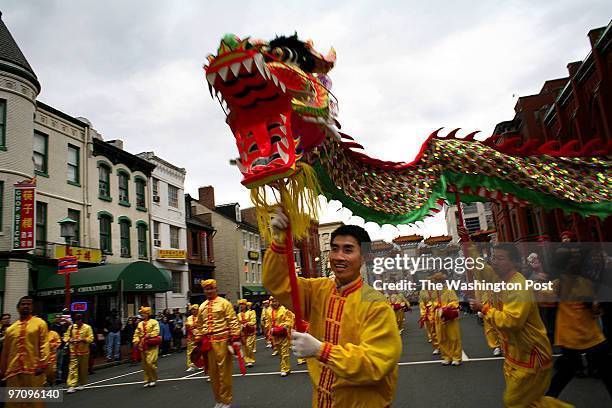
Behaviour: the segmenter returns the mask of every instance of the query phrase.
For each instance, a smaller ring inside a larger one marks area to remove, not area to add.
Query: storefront
[[[268,291],[262,286],[242,286],[242,297],[246,299],[254,304],[258,302],[260,303],[264,300],[268,299],[270,295]]]
[[[111,310],[115,309],[119,311],[122,318],[137,315],[139,306],[154,306],[155,293],[162,293],[168,291],[171,287],[171,275],[166,271],[160,270],[148,262],[141,261],[123,264],[112,264],[79,269],[79,271],[70,275],[71,297],[71,303],[82,302],[87,304],[87,309],[85,313],[89,321],[98,326],[103,324],[105,317],[109,315]],[[38,267],[37,288],[35,292],[36,300],[42,307],[44,313],[53,313],[63,309],[65,301],[65,276],[57,273],[57,268],[49,266]]]

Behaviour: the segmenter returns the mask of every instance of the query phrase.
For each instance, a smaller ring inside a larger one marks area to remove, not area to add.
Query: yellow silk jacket
[[[385,297],[360,279],[337,289],[335,281],[326,278],[300,279],[298,281],[303,317],[309,324],[309,333],[324,343],[316,358],[308,358],[307,363],[313,386],[313,406],[364,408],[390,406],[394,399],[398,372],[397,364],[400,357],[402,346],[394,314]],[[264,286],[284,305],[293,310],[287,269],[285,248],[273,241],[264,258],[263,279]]]
[[[31,316],[24,320],[18,320],[5,330],[5,336],[0,363],[0,371],[4,379],[20,374],[34,374],[37,369],[43,370],[47,367],[49,358],[49,346],[47,326],[45,322],[40,318]]]
[[[57,356],[56,354],[57,350],[61,344],[61,340],[59,334],[53,330],[48,331],[49,351],[49,360],[48,358],[49,365],[55,364],[57,360]]]
[[[253,310],[248,310],[245,312],[239,312],[238,315],[238,319],[240,324],[243,325],[247,325],[256,326],[256,312]]]
[[[67,343],[71,340],[82,340],[85,342],[75,343],[69,345],[71,355],[85,355],[89,354],[90,350],[89,346],[94,340],[92,327],[86,324],[84,322],[80,328],[76,324],[72,324],[67,330],[64,334],[63,340]]]
[[[201,304],[195,326],[197,332],[197,336],[208,335],[212,342],[221,341],[225,341],[231,338],[239,338],[241,329],[236,314],[232,305],[229,301],[218,296],[213,299],[205,301]]]
[[[138,345],[138,347],[142,352],[147,350],[144,339],[159,336],[160,331],[159,322],[155,319],[150,318],[139,322],[137,327],[134,333],[133,339],[133,343]]]

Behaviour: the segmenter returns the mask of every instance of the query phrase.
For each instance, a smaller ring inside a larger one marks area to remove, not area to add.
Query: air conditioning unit
[[[158,239],[154,240],[154,246],[159,247],[161,247],[161,240],[156,240]]]
[[[129,248],[121,248],[121,256],[129,257],[130,256],[130,252]]]
[[[156,195],[154,195],[153,198],[153,202],[155,202],[159,203],[160,201],[160,196]]]

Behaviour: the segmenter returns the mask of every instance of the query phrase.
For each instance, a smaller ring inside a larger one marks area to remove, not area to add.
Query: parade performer
[[[49,325],[47,325],[48,331],[49,353],[48,365],[45,371],[46,383],[50,386],[54,386],[56,379],[57,353],[58,348],[62,345],[62,340],[56,330],[49,329]]]
[[[292,348],[296,357],[306,357],[309,371],[313,385],[312,407],[388,407],[393,402],[397,379],[397,365],[401,352],[401,341],[397,328],[393,311],[388,305],[384,296],[362,281],[360,271],[370,240],[366,231],[357,226],[345,225],[334,231],[331,236],[330,264],[335,276],[335,281],[328,278],[299,278],[298,283],[304,316],[309,323],[308,333],[293,332]],[[290,220],[282,213],[277,213],[272,223],[276,237],[264,257],[263,284],[282,303],[293,309],[289,280],[285,261],[282,235],[288,226]]]
[[[193,371],[197,368],[192,362],[190,357],[195,345],[194,340],[194,335],[193,331],[196,321],[199,308],[199,304],[192,304],[189,308],[190,315],[186,319],[185,326],[187,345],[186,359],[187,369],[186,371],[189,372]]]
[[[285,377],[291,372],[290,359],[290,341],[291,331],[295,322],[293,313],[289,310],[280,304],[276,298],[271,298],[270,323],[273,347],[280,357],[280,373],[281,377]]]
[[[233,307],[229,301],[217,295],[217,282],[213,278],[200,281],[207,299],[200,306],[195,327],[195,337],[196,345],[201,348],[203,342],[208,345],[203,348],[208,349],[206,354],[208,373],[218,408],[229,408],[233,399],[232,388],[232,361],[233,347],[240,347],[240,325]]]
[[[501,356],[502,352],[501,350],[502,338],[500,334],[491,323],[488,319],[483,319],[483,329],[484,333],[487,343],[488,347],[491,349],[494,356]],[[501,307],[501,302],[499,302],[498,297],[493,291],[487,291],[480,294],[482,295],[480,300],[483,304],[486,303],[498,309],[502,308]],[[479,316],[482,316],[482,312],[480,312]]]
[[[433,307],[433,297],[431,290],[422,289],[419,293],[419,305],[420,315],[419,324],[421,328],[425,326],[428,341],[432,346],[433,350],[432,355],[439,355],[439,344],[435,330]]]
[[[253,311],[253,312],[255,315],[255,329],[253,347],[253,353],[255,354],[257,351],[257,316],[256,312],[253,308],[253,303],[251,302],[247,302],[247,310],[249,311]]]
[[[64,334],[64,342],[69,344],[70,354],[68,378],[67,379],[68,393],[73,393],[77,390],[82,390],[87,382],[89,370],[90,348],[90,344],[94,341],[93,330],[88,324],[83,323],[83,315],[78,313],[73,318],[74,322],[67,330]]]
[[[240,307],[240,311],[238,314],[238,318],[241,328],[241,340],[244,347],[244,360],[247,367],[252,367],[255,362],[254,349],[256,341],[256,316],[255,311],[249,309],[247,299],[240,299],[238,303]]]
[[[159,347],[161,343],[160,328],[158,321],[150,318],[152,313],[151,307],[140,306],[139,313],[142,319],[138,324],[133,337],[133,344],[139,350],[141,358],[141,362],[144,373],[144,387],[154,387],[158,379],[157,367],[158,361]]]
[[[451,365],[456,366],[461,365],[462,359],[462,345],[460,328],[459,323],[459,302],[455,291],[447,287],[442,290],[437,290],[433,291],[433,309],[435,330],[439,344],[440,353],[442,358],[442,365]],[[447,277],[443,273],[439,272],[430,277],[430,281],[437,283],[443,283]]]
[[[17,304],[17,309],[20,319],[16,321],[6,330],[0,360],[0,376],[6,383],[6,387],[14,387],[18,388],[29,387],[42,387],[44,379],[44,372],[47,366],[49,357],[49,349],[47,327],[46,323],[41,319],[32,315],[33,307],[33,298],[29,296],[23,296]],[[32,407],[44,407],[44,402],[33,402],[28,404],[12,403],[6,403],[7,407],[27,406]]]
[[[396,318],[397,325],[400,335],[403,333],[404,329],[405,311],[411,310],[410,305],[408,301],[405,297],[403,293],[396,293],[391,295],[389,299],[392,307],[394,311]]]
[[[269,304],[269,300],[264,300],[262,309],[261,314],[261,326],[265,341],[267,349],[272,347],[270,334],[269,331],[269,308],[270,310]]]
[[[507,408],[530,407],[572,407],[551,397],[544,397],[551,380],[552,358],[551,346],[546,334],[546,330],[541,320],[533,292],[529,290],[508,290],[501,293],[500,305],[496,306],[471,299],[470,305],[473,310],[482,312],[484,319],[489,321],[494,328],[502,334],[504,355],[504,375],[506,386],[503,398],[504,404]],[[520,263],[520,256],[516,248],[510,244],[499,244],[494,247],[491,262],[492,270],[500,281],[518,284],[525,289],[525,278],[518,272],[517,267]],[[485,268],[482,274],[490,274],[490,268]]]

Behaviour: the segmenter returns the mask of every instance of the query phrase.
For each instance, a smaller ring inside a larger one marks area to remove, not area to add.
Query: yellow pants
[[[400,309],[395,311],[395,315],[398,328],[398,330],[402,330],[404,325],[404,321],[405,313],[404,309]]]
[[[57,362],[55,361],[49,361],[48,364],[47,368],[45,370],[43,384],[47,383],[51,386],[55,385],[56,375],[56,368]]]
[[[439,348],[439,344],[435,330],[435,325],[432,321],[431,323],[429,320],[425,322],[425,326],[427,334],[428,340],[431,340],[431,344],[434,349],[438,349]]]
[[[26,387],[42,387],[44,379],[44,374],[39,375],[37,376],[29,374],[19,374],[7,378],[6,382],[6,386],[9,387],[21,388]],[[4,407],[11,408],[40,408],[44,407],[44,402],[6,402]]]
[[[155,346],[147,349],[141,353],[141,362],[142,368],[144,372],[144,383],[155,382],[158,380],[157,367],[158,363],[158,359],[159,347]]]
[[[551,378],[551,367],[545,368],[535,371],[514,366],[504,362],[504,378],[506,383],[506,387],[503,398],[505,407],[510,408],[541,408],[553,408],[557,407],[562,408],[573,408],[573,405],[565,403],[552,397],[545,396],[550,384]]]
[[[193,339],[187,339],[186,362],[187,368],[194,367],[196,367],[195,366],[191,361],[190,357],[191,353],[195,347],[195,342],[194,344]]]
[[[278,351],[280,358],[280,372],[288,372],[291,370],[290,361],[290,345],[288,337],[274,337],[273,335],[272,340],[274,349]]]
[[[69,369],[67,381],[67,387],[74,387],[78,385],[85,385],[87,382],[89,367],[88,368],[89,358],[89,354],[81,355],[75,355],[71,353],[70,358],[69,365]]]
[[[232,355],[229,353],[227,341],[211,342],[211,350],[207,351],[208,368],[208,372],[216,402],[226,404],[231,404],[233,398],[232,391]]]
[[[495,328],[485,318],[483,327],[485,336],[487,341],[488,347],[492,349],[496,348],[501,347],[501,343],[499,334]]]
[[[438,335],[439,347],[443,360],[452,361],[462,361],[462,348],[459,319],[455,319],[450,321],[444,321],[438,316],[435,321],[435,325],[436,335]]]
[[[243,346],[244,358],[245,363],[255,363],[255,359],[254,352],[256,341],[256,335],[254,334],[249,336],[242,336],[242,342]]]

